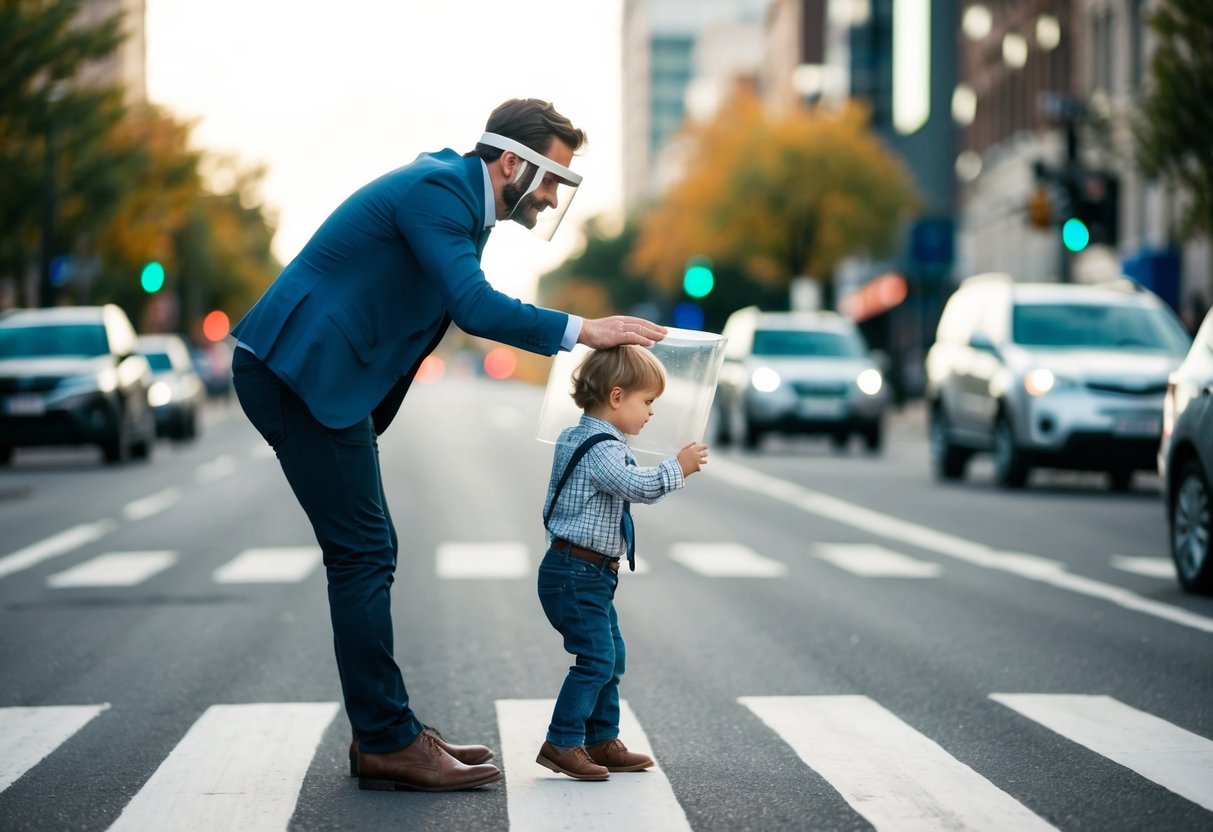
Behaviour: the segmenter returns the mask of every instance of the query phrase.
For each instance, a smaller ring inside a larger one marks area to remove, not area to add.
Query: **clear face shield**
[[[550,241],[570,204],[583,177],[567,167],[510,138],[486,131],[480,138],[480,143],[515,153],[521,161],[512,180],[503,187],[503,199],[510,212],[507,218],[529,228],[542,239]]]

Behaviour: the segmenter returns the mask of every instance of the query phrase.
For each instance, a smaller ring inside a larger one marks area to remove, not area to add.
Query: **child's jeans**
[[[538,575],[538,595],[547,619],[563,636],[566,651],[576,656],[576,664],[570,668],[557,699],[546,740],[558,746],[594,745],[615,738],[619,732],[619,682],[625,668],[625,647],[613,602],[619,575],[606,564],[596,565],[563,552],[549,549],[540,565]]]

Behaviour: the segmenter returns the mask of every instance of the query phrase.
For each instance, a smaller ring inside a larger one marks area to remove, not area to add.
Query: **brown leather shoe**
[[[494,758],[494,752],[489,748],[482,745],[457,745],[446,742],[439,731],[435,728],[427,727],[423,732],[435,738],[442,749],[464,765],[476,765],[488,762]],[[357,761],[359,742],[356,738],[351,741],[349,751],[350,777],[358,777]]]
[[[466,766],[447,753],[439,744],[438,740],[430,734],[422,733],[409,745],[402,749],[382,754],[359,752],[357,762],[359,789],[388,790],[448,791],[474,788],[502,779],[501,771],[491,764]]]
[[[567,775],[577,780],[602,781],[609,779],[610,775],[606,768],[593,762],[589,757],[584,747],[579,745],[562,754],[552,743],[544,741],[535,762],[553,771]]]
[[[629,751],[618,737],[607,741],[586,747],[587,754],[594,763],[605,767],[612,772],[625,772],[638,771],[652,767],[656,763],[652,758],[640,753]]]

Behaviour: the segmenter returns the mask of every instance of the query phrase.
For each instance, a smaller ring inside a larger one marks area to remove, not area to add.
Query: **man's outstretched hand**
[[[667,329],[640,318],[629,316],[613,316],[604,318],[584,320],[578,342],[595,349],[603,349],[625,344],[633,344],[649,347],[666,336]]]

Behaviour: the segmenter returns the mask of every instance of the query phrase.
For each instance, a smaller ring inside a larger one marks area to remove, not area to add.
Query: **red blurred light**
[[[202,326],[203,334],[209,341],[216,342],[223,340],[230,333],[230,321],[227,315],[223,312],[219,310],[215,310],[205,316]]]
[[[484,368],[487,375],[495,379],[502,380],[511,377],[517,368],[517,359],[511,350],[505,347],[497,347],[486,354],[484,361]]]
[[[425,384],[436,383],[442,378],[445,372],[445,365],[442,359],[436,355],[431,354],[425,358],[418,369],[415,379],[417,382]]]

